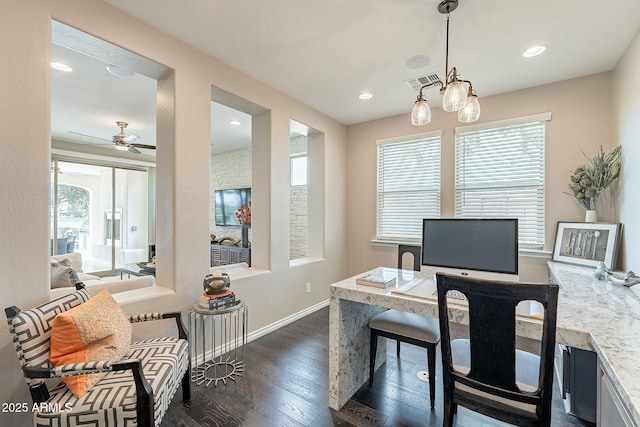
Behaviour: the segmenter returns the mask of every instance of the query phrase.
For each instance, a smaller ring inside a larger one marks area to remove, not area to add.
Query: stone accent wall
[[[308,211],[308,195],[307,186],[300,186],[290,187],[290,259],[295,259],[307,256],[307,243]],[[293,155],[307,152],[307,138],[303,136],[291,138],[290,145],[290,154]]]
[[[210,211],[210,233],[215,234],[217,238],[226,237],[241,238],[241,227],[227,226],[215,226],[215,190],[221,189],[248,188],[252,187],[252,151],[250,147],[243,149],[211,155],[211,179],[209,207]],[[307,256],[307,221],[308,215],[307,186],[290,187],[290,260]],[[305,136],[291,138],[290,154],[294,155],[307,152],[307,140]],[[251,241],[251,228],[249,228],[249,240]]]
[[[219,238],[228,236],[237,239],[241,239],[241,228],[236,226],[216,226],[215,221],[215,190],[225,189],[248,188],[252,188],[252,152],[251,147],[246,148],[212,155],[211,162],[210,212],[210,233],[215,235]],[[251,228],[249,228],[249,241],[251,241]]]
[[[307,211],[308,207],[307,202],[307,186],[291,187],[290,196],[290,259],[301,258],[307,256]]]

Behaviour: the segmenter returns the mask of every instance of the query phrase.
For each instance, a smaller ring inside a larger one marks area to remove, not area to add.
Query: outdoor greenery
[[[58,187],[58,204],[62,207],[66,207],[65,211],[72,217],[87,217],[89,214],[89,192],[85,189],[75,186],[60,184]]]
[[[612,184],[619,176],[621,170],[622,146],[617,146],[611,153],[606,154],[600,145],[600,150],[590,159],[585,155],[590,162],[586,164],[578,166],[573,172],[570,179],[571,181],[569,185],[570,193],[582,207],[588,210],[595,210],[598,198],[604,190]]]

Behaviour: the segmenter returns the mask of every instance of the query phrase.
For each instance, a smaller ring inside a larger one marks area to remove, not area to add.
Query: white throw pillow
[[[74,287],[77,283],[81,282],[76,272],[70,267],[63,265],[59,263],[51,262],[51,289],[66,287]]]

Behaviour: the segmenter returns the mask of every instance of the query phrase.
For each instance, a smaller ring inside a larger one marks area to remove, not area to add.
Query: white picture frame
[[[609,269],[615,269],[623,224],[596,222],[592,223],[580,222],[568,222],[558,221],[552,257],[553,261],[595,268],[600,262],[604,262]]]

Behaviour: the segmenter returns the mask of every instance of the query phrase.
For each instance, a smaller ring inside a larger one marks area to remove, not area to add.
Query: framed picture
[[[604,262],[608,268],[615,269],[620,239],[622,224],[613,223],[558,222],[552,259],[554,261],[596,268],[599,262]]]

